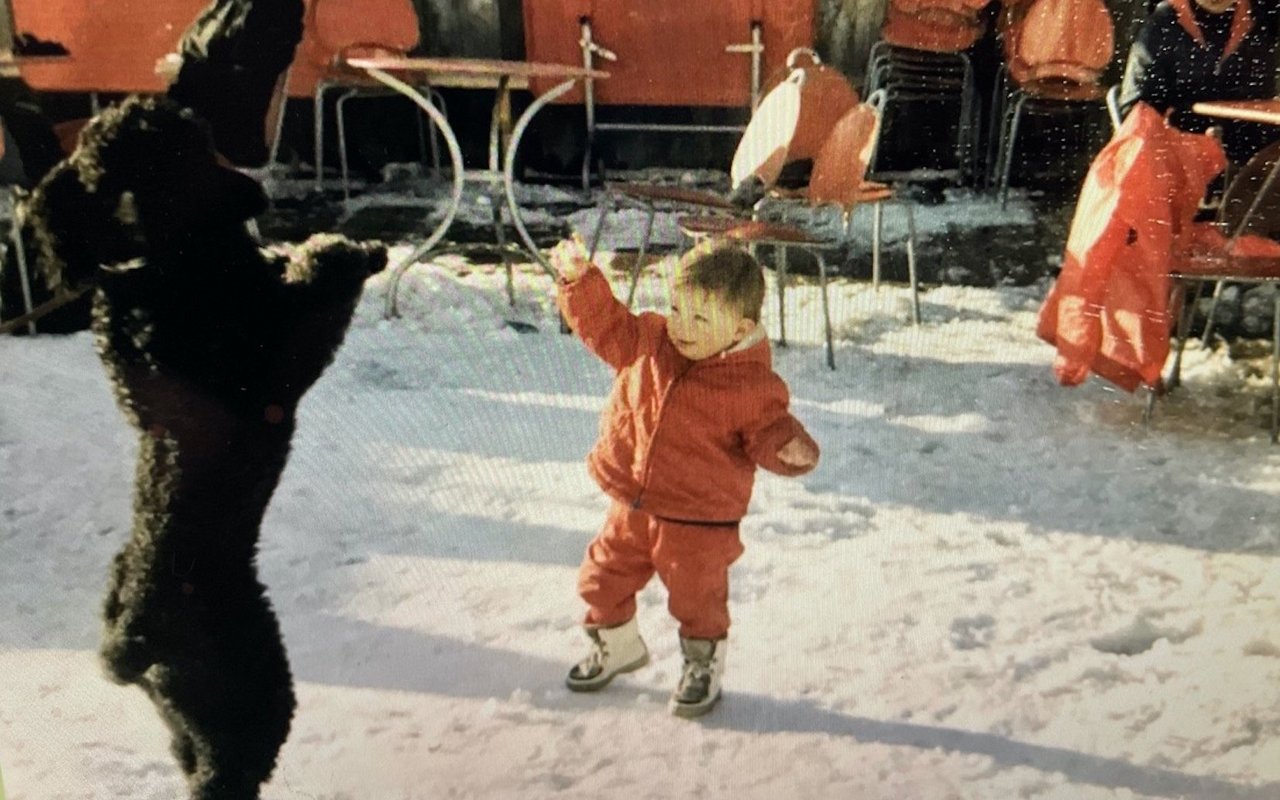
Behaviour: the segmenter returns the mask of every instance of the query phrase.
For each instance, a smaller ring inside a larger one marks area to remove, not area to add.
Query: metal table
[[[439,246],[453,222],[461,203],[464,181],[487,183],[494,197],[494,224],[496,237],[506,265],[508,298],[514,304],[514,288],[511,265],[507,259],[498,187],[504,195],[507,212],[524,248],[553,279],[556,273],[532,239],[524,223],[515,194],[515,162],[521,140],[533,118],[546,106],[573,88],[577,81],[607,78],[609,73],[577,66],[535,62],[455,58],[352,58],[346,63],[409,98],[431,118],[446,142],[452,167],[452,187],[447,212],[424,242],[392,270],[386,301],[386,316],[398,316],[396,297],[401,278],[408,268],[429,254],[450,249]],[[456,134],[444,116],[416,86],[430,87],[433,83],[444,86],[495,89],[487,169],[465,171]],[[514,89],[527,89],[531,78],[560,79],[560,83],[535,99],[510,128],[510,92]]]

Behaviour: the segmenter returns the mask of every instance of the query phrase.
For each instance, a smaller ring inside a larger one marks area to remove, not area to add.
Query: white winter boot
[[[633,671],[645,666],[649,661],[649,653],[640,635],[635,617],[627,622],[613,627],[585,626],[585,631],[592,641],[592,649],[585,658],[571,669],[566,678],[566,685],[570,690],[578,692],[591,692],[604,688],[616,675]]]
[[[679,684],[671,699],[669,707],[672,714],[685,718],[698,717],[710,711],[717,703],[721,694],[721,679],[724,671],[726,640],[692,639],[681,638],[681,650],[684,657],[683,673]]]

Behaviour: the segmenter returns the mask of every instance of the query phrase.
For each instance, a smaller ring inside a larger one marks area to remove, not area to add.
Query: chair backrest
[[[1029,80],[1061,79],[1083,84],[1097,82],[1108,65],[1114,52],[1114,25],[1110,13],[1102,0],[1034,0],[1018,27],[1016,38],[1016,64],[1010,64],[1011,75],[1020,83]]]
[[[1119,129],[1123,120],[1119,106],[1119,95],[1121,88],[1121,84],[1113,84],[1107,91],[1105,97],[1109,118],[1111,122],[1113,133]]]
[[[1280,140],[1259,151],[1242,167],[1227,187],[1217,216],[1229,234],[1233,233],[1250,210],[1247,229],[1243,233],[1254,234],[1280,240],[1280,182],[1273,182],[1265,195],[1259,197],[1267,179],[1280,159]]]
[[[799,69],[803,76],[800,86],[800,107],[795,131],[790,141],[787,157],[788,162],[814,158],[836,122],[859,102],[859,93],[841,71],[822,63],[817,53],[809,48],[797,48],[788,56],[786,69],[778,71],[765,83],[763,90],[765,95]]]
[[[354,46],[374,46],[395,50],[408,51],[418,44],[420,35],[417,15],[411,0],[310,0],[305,24],[315,42],[333,54]]]
[[[380,54],[403,55],[418,44],[420,34],[417,15],[411,0],[307,0],[303,34],[289,76],[289,94],[295,96],[311,96],[318,80],[330,76],[336,57],[353,50],[376,51]]]
[[[863,184],[878,140],[881,115],[877,104],[873,101],[858,104],[841,118],[831,132],[815,160],[808,189],[808,198],[811,205],[838,205],[847,210],[861,201]]]
[[[737,146],[730,169],[731,186],[735,189],[749,178],[755,177],[761,181],[763,190],[773,186],[787,160],[791,141],[795,133],[800,114],[801,102],[801,84],[805,77],[799,70],[794,72],[766,94],[753,114]]]

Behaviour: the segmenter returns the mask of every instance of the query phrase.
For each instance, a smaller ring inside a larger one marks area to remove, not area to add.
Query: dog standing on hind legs
[[[254,565],[261,522],[287,460],[298,403],[332,359],[345,334],[366,279],[386,266],[385,248],[316,234],[287,256],[265,254],[244,225],[267,206],[259,183],[218,163],[207,125],[191,111],[165,98],[133,98],[103,112],[83,131],[77,149],[38,184],[24,210],[39,248],[38,261],[51,287],[94,287],[92,328],[119,404],[140,438],[131,539],[113,561],[104,613],[103,662],[114,680],[144,688],[172,732],[173,749],[195,800],[253,800],[272,772],[296,704],[280,628]]]

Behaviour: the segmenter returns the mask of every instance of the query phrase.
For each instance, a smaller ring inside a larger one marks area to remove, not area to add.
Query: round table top
[[[349,59],[346,64],[359,69],[377,69],[387,72],[411,72],[422,74],[486,76],[563,79],[607,78],[610,73],[598,70],[589,70],[579,65],[569,65],[554,63],[505,60],[462,58],[371,57]]]
[[[1192,110],[1198,114],[1277,125],[1280,125],[1280,97],[1250,100],[1231,100],[1198,102],[1193,105]]]

